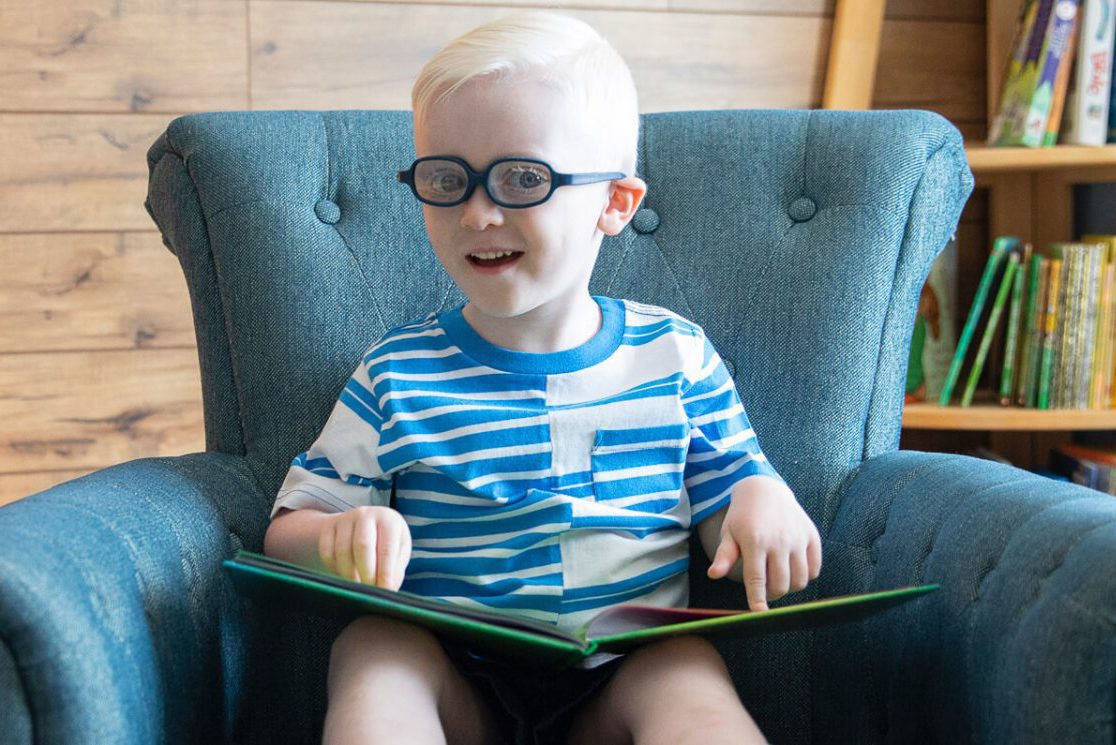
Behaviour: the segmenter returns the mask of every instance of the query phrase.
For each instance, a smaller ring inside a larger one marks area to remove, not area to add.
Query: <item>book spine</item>
[[[957,344],[956,350],[944,383],[939,400],[941,406],[947,406],[959,376],[966,352],[980,318],[990,288],[998,268],[1006,253],[1018,245],[1018,238],[1010,237],[998,237],[994,242],[983,272],[973,301]]]
[[[1047,301],[1050,279],[1050,260],[1042,256],[1039,268],[1039,276],[1038,299],[1036,304],[1035,315],[1036,322],[1032,340],[1033,353],[1029,371],[1025,403],[1025,407],[1036,408],[1045,329],[1045,322]]]
[[[1018,349],[1020,345],[1019,340],[1021,332],[1020,325],[1023,313],[1023,297],[1026,274],[1029,268],[1031,245],[1027,242],[1014,278],[1006,329],[1006,336],[999,392],[999,401],[1002,406],[1010,406],[1012,402],[1012,392],[1015,385],[1015,376],[1020,366],[1017,362],[1019,355]]]
[[[1035,348],[1033,344],[1034,336],[1037,325],[1036,311],[1039,301],[1039,276],[1041,268],[1042,258],[1039,254],[1032,254],[1027,273],[1027,287],[1023,314],[1022,345],[1015,397],[1015,403],[1019,406],[1027,406],[1027,388],[1032,377],[1032,362]]]
[[[1100,253],[1104,247],[1087,244],[1082,246],[1083,260],[1083,280],[1084,284],[1081,301],[1081,320],[1079,325],[1081,330],[1080,349],[1080,363],[1077,368],[1075,407],[1082,409],[1089,408],[1094,379],[1093,370],[1096,347],[1095,340],[1096,336],[1098,292],[1100,277]]]
[[[1078,327],[1080,310],[1078,301],[1081,295],[1081,255],[1076,244],[1064,244],[1065,274],[1062,281],[1059,334],[1054,378],[1052,384],[1053,408],[1071,408],[1078,351]]]
[[[1000,103],[990,131],[988,142],[990,146],[1020,145],[1027,111],[1034,90],[1043,41],[1055,0],[1027,0],[1022,13],[1012,57],[1007,66],[1001,91]]]
[[[1057,67],[1052,94],[1052,101],[1042,141],[1043,147],[1049,147],[1057,144],[1059,132],[1061,128],[1066,100],[1072,69],[1076,56],[1077,45],[1076,41],[1082,13],[1079,5],[1076,11],[1069,34],[1065,51],[1062,55]]]
[[[1100,277],[1098,289],[1098,319],[1094,341],[1095,347],[1094,362],[1092,370],[1094,378],[1091,394],[1090,408],[1109,408],[1112,392],[1113,364],[1113,325],[1116,321],[1116,236],[1086,235],[1081,240],[1100,246]]]
[[[1078,8],[1077,0],[1058,0],[1051,16],[1037,74],[1034,90],[1026,116],[1021,144],[1028,147],[1038,147],[1042,146],[1053,102],[1055,86],[1061,61],[1070,48],[1069,43]]]
[[[1037,409],[1050,409],[1050,391],[1055,343],[1056,330],[1058,322],[1058,300],[1059,296],[1063,261],[1059,258],[1050,258],[1050,265],[1046,307],[1044,313],[1043,345],[1041,359],[1037,398]]]
[[[1102,146],[1106,141],[1114,44],[1116,40],[1116,15],[1113,11],[1113,0],[1085,0],[1077,46],[1076,78],[1074,83],[1073,104],[1067,112],[1067,120],[1064,141],[1071,144]]]
[[[1009,293],[1014,285],[1014,279],[1015,271],[1020,262],[1020,254],[1013,250],[1008,257],[1008,263],[987,324],[961,400],[961,407],[970,407],[978,380],[993,339]]]

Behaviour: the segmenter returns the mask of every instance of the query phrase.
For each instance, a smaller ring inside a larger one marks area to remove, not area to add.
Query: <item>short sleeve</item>
[[[312,508],[328,512],[339,512],[363,505],[388,505],[390,501],[391,479],[382,473],[377,454],[383,415],[374,395],[366,364],[362,361],[342,390],[324,427],[312,445],[294,458],[279,491],[271,513],[272,518],[282,508],[295,509]]]
[[[764,455],[744,409],[733,380],[722,360],[710,341],[702,334],[702,348],[700,368],[689,373],[682,395],[682,403],[690,424],[690,443],[684,471],[684,483],[690,500],[692,525],[696,525],[729,503],[733,485],[751,475],[764,474],[783,480]]]

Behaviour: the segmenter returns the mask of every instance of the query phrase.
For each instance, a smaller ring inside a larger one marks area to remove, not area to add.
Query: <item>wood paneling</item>
[[[64,0],[0,0],[0,111],[90,111],[111,112],[170,111],[245,108],[247,104],[246,4],[230,0]]]
[[[374,108],[409,109],[411,83],[427,59],[456,35],[508,12],[503,7],[412,5],[275,0],[252,3],[252,103],[255,108],[282,109],[306,106],[323,109]],[[831,21],[815,17],[742,16],[638,11],[570,11],[566,12],[593,25],[614,44],[632,69],[643,111],[701,109],[818,106]]]
[[[153,223],[143,206],[147,180],[146,150],[165,129],[174,114],[100,114],[0,113],[0,232],[30,232],[90,230],[152,230]]]
[[[32,462],[38,470],[92,469],[103,465],[161,453],[185,453],[204,449],[204,436],[201,427],[201,394],[196,351],[192,349],[148,349],[132,351],[91,351],[6,354],[0,369],[0,421],[6,423],[0,437],[0,459],[4,472],[27,472]]]
[[[0,254],[6,258],[6,271],[0,274],[0,349],[9,352],[42,352],[46,351],[175,348],[194,348],[195,342],[186,284],[176,258],[164,247],[158,232],[136,233],[80,233],[0,234]]]
[[[146,150],[175,115],[194,111],[293,108],[407,108],[412,79],[425,60],[453,36],[519,6],[550,7],[586,19],[615,44],[632,67],[644,111],[726,108],[819,106],[836,0],[498,0],[417,0],[407,3],[347,0],[0,0],[0,261],[0,410],[6,424],[0,442],[0,504],[109,464],[138,457],[189,452],[204,449],[198,368],[183,277],[143,208],[147,177]],[[952,119],[968,137],[984,136],[984,0],[890,0],[887,5],[873,106],[934,109]],[[987,230],[980,200],[960,226],[963,245]]]

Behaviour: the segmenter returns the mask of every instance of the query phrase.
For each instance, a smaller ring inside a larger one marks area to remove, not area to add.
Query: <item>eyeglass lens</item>
[[[487,180],[489,193],[499,201],[509,204],[526,204],[543,199],[551,190],[551,173],[545,166],[529,161],[510,160],[495,164],[489,172]],[[462,198],[468,186],[469,180],[467,172],[462,165],[453,161],[433,159],[419,162],[414,170],[414,182],[417,192],[423,199],[433,203],[453,203]]]

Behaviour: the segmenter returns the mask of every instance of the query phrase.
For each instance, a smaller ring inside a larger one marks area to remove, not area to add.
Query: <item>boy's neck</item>
[[[472,329],[490,344],[517,351],[532,353],[553,353],[575,348],[589,341],[600,331],[603,321],[600,305],[587,293],[574,307],[559,307],[542,306],[519,316],[503,318],[482,314],[471,302],[465,305],[461,313]]]

